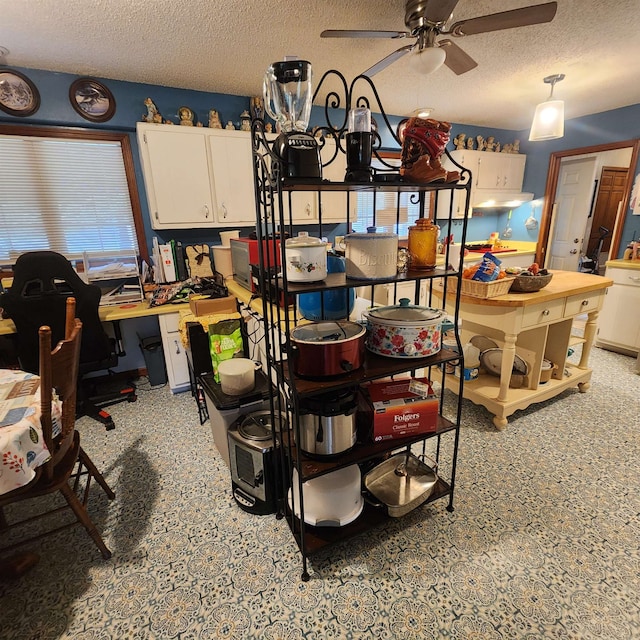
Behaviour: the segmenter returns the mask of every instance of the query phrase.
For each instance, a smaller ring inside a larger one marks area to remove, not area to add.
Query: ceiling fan
[[[372,77],[408,53],[413,53],[416,65],[423,74],[431,73],[444,64],[458,75],[468,72],[477,66],[476,62],[449,38],[436,41],[439,36],[446,35],[460,37],[500,30],[550,22],[555,16],[557,9],[557,2],[550,2],[458,21],[446,27],[459,0],[407,0],[405,7],[405,24],[409,31],[335,30],[326,30],[321,33],[322,38],[383,38],[398,39],[410,37],[417,38],[413,43],[402,47],[387,56],[365,71],[361,75]]]

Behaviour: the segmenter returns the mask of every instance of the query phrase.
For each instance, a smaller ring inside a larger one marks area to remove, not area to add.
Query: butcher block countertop
[[[602,276],[568,271],[552,271],[553,277],[548,285],[539,291],[526,293],[522,292],[509,293],[492,298],[483,298],[461,295],[461,302],[496,307],[521,307],[567,297],[567,295],[583,294],[588,292],[606,288],[613,284],[613,280]],[[448,296],[454,297],[456,290],[449,290]]]

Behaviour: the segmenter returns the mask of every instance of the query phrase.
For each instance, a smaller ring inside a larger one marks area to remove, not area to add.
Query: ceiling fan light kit
[[[565,78],[565,74],[555,74],[544,78],[544,82],[551,85],[551,90],[548,100],[537,105],[532,124],[529,137],[529,141],[540,141],[556,139],[564,136],[564,102],[561,100],[552,100],[554,85]]]
[[[415,71],[424,75],[428,75],[439,69],[445,62],[446,56],[445,50],[439,47],[430,47],[419,50],[411,56],[411,66]]]

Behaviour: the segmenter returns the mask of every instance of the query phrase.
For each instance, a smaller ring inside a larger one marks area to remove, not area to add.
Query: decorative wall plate
[[[30,79],[20,72],[2,67],[0,70],[0,109],[11,115],[15,116],[24,117],[32,115],[37,111],[40,105],[40,96],[36,87]]]
[[[103,84],[91,78],[81,78],[76,80],[71,84],[69,92],[69,98],[72,106],[77,113],[87,120],[94,122],[105,122],[111,119],[115,113],[116,107],[115,99],[109,89]]]

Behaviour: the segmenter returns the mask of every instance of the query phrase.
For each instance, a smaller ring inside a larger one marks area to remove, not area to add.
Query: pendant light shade
[[[564,74],[557,74],[543,78],[545,83],[551,84],[551,91],[548,100],[537,105],[532,124],[529,137],[529,141],[539,141],[555,139],[563,137],[564,133],[564,102],[561,100],[552,100],[553,94],[553,90],[555,83],[565,78]]]

